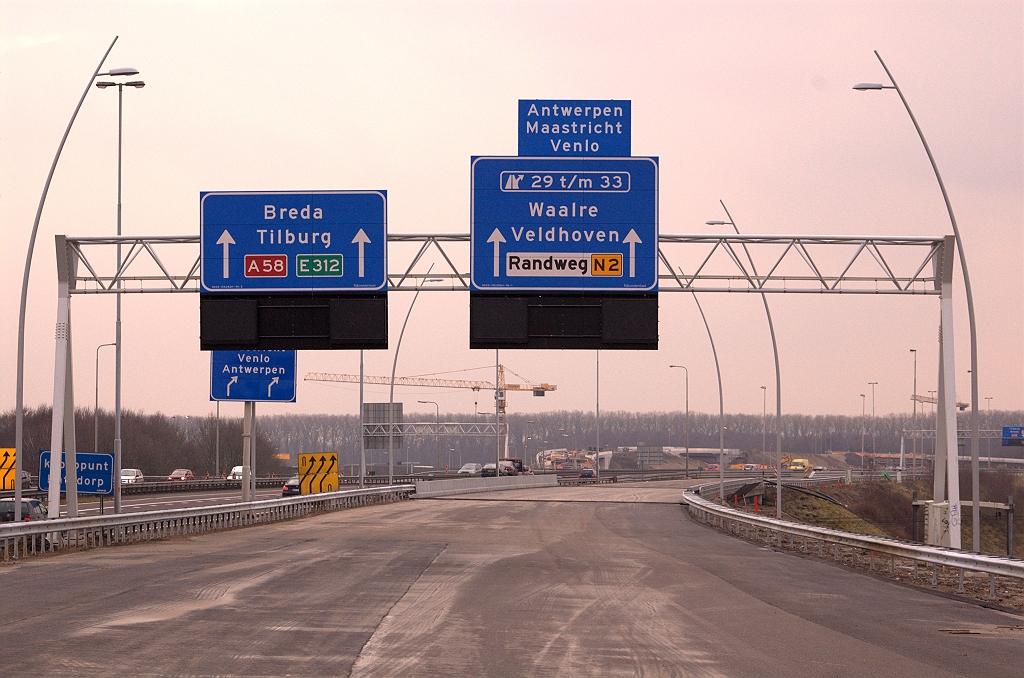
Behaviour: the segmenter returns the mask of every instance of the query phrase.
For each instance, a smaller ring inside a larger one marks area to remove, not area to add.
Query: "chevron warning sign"
[[[325,492],[337,491],[339,486],[338,473],[338,452],[321,452],[319,453],[298,454],[300,489],[302,495]]]
[[[16,457],[16,448],[0,448],[0,489],[5,490],[11,490],[15,489],[15,485],[16,471],[15,467]]]

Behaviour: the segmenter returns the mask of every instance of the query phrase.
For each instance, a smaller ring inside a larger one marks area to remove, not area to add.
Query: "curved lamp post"
[[[57,163],[78,113],[95,79],[101,75],[109,76],[130,75],[137,73],[136,69],[128,68],[113,69],[104,74],[99,72],[118,38],[116,35],[89,80],[77,105],[74,110],[54,157],[40,198],[29,240],[27,251],[20,297],[16,378],[16,429],[15,433],[16,455],[16,467],[15,500],[14,511],[16,516],[21,514],[22,492],[20,479],[23,466],[24,391],[24,344],[27,303],[27,293],[34,247],[41,215]]]
[[[781,476],[782,466],[781,394],[781,373],[777,341],[766,293],[762,292],[761,296],[766,313],[773,349],[776,377],[776,458],[777,476],[776,515],[777,519],[782,519],[782,480]],[[707,221],[706,225],[730,225],[738,235],[739,231],[723,201],[719,200],[727,216],[728,221],[712,220]],[[750,264],[753,275],[758,277],[755,264],[746,244],[742,244],[743,249]]]
[[[685,465],[686,463],[685,477],[689,479],[689,417],[688,394],[688,370],[686,366],[678,365],[671,365],[668,367],[683,369],[685,377],[685,405],[686,409],[685,414]]]
[[[979,402],[977,338],[974,304],[971,285],[962,241],[950,200],[930,148],[916,119],[904,95],[876,49],[874,52],[890,81],[891,85],[873,82],[864,82],[856,84],[853,89],[860,91],[892,89],[897,92],[918,134],[937,180],[952,226],[964,280],[969,319],[971,352],[971,442],[973,541],[974,551],[980,551],[980,510],[979,415]]]
[[[423,288],[423,283],[441,281],[441,279],[424,279],[422,283],[419,285],[405,317],[396,347],[396,351],[394,356],[390,387],[388,421],[389,469],[389,485],[393,484],[394,469],[393,446],[393,426],[394,384],[397,361],[403,336],[412,310],[419,295]],[[428,276],[433,266],[429,268],[427,274]]]

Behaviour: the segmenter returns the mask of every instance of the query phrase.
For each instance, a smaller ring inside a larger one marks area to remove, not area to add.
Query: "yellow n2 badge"
[[[591,276],[615,276],[620,277],[623,275],[622,262],[622,254],[614,253],[616,254],[591,254]]]

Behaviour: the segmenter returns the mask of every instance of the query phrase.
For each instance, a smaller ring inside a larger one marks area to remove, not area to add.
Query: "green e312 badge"
[[[296,275],[300,277],[342,277],[344,269],[343,262],[344,258],[342,254],[305,254],[296,256]]]

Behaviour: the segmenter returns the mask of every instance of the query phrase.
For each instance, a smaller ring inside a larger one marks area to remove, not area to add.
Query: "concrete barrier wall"
[[[552,487],[558,485],[558,478],[554,473],[543,475],[531,475],[511,476],[496,478],[470,478],[446,480],[419,481],[415,482],[416,490],[414,498],[427,498],[472,493],[538,487]]]

